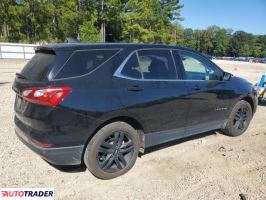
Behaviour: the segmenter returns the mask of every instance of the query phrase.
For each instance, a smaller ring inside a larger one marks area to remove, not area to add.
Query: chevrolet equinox
[[[131,169],[134,164],[139,153],[152,146],[213,130],[220,130],[230,136],[238,136],[245,132],[256,110],[257,104],[256,93],[251,83],[224,71],[205,56],[190,49],[165,45],[108,43],[104,44],[97,44],[75,43],[40,46],[35,49],[36,54],[16,76],[12,89],[16,92],[15,108],[15,131],[19,139],[27,146],[47,161],[55,165],[78,165],[85,164],[91,173],[100,179],[109,179],[122,175]]]

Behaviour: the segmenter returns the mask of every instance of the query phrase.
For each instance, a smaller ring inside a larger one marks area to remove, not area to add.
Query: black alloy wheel
[[[225,128],[221,130],[226,134],[233,137],[238,136],[244,133],[248,127],[253,116],[252,108],[250,103],[246,101],[242,100],[238,101],[232,110],[230,115],[228,119]]]
[[[83,160],[85,164],[92,174],[97,177],[103,179],[111,179],[122,175],[128,171],[132,168],[139,154],[140,144],[140,136],[137,130],[128,124],[124,122],[118,121],[109,124],[101,128],[91,139],[86,147]]]
[[[241,130],[245,129],[247,125],[247,120],[249,116],[248,115],[248,111],[246,107],[241,107],[241,109],[240,107],[236,113],[233,124],[234,128]]]
[[[127,165],[131,159],[134,152],[134,145],[132,139],[124,132],[117,132],[119,131],[115,132],[104,140],[101,144],[99,149],[98,152],[97,158],[99,166],[105,171],[111,173],[119,171],[127,166]]]

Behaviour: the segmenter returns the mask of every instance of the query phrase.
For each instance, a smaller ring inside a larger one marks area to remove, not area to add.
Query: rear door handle
[[[196,90],[197,91],[201,89],[198,85],[196,85],[191,88],[192,90]]]
[[[143,88],[137,85],[133,85],[135,86],[128,87],[127,90],[130,91],[143,91]]]

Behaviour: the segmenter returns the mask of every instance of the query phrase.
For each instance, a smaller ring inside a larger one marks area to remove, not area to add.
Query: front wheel
[[[115,122],[110,124],[109,124],[99,130],[94,136],[88,144],[85,151],[84,158],[84,162],[91,173],[95,176],[101,179],[111,179],[119,176],[125,173],[130,170],[133,166],[135,162],[139,152],[140,144],[139,136],[136,130],[128,124],[124,122]]]
[[[250,105],[247,101],[241,100],[235,105],[235,106],[232,110],[232,111],[228,119],[225,129],[222,130],[224,133],[230,136],[234,136],[232,137],[238,136],[244,133],[248,127],[250,122],[252,118],[252,109]]]

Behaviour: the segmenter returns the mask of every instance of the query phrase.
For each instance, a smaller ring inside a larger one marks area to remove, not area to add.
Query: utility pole
[[[81,4],[80,0],[78,0],[77,11],[78,16],[77,27],[77,39],[79,40],[80,39],[80,35],[79,30],[80,32],[79,28],[80,22],[80,14]]]
[[[104,43],[106,40],[106,32],[105,28],[104,13],[104,0],[101,0],[101,41]]]

